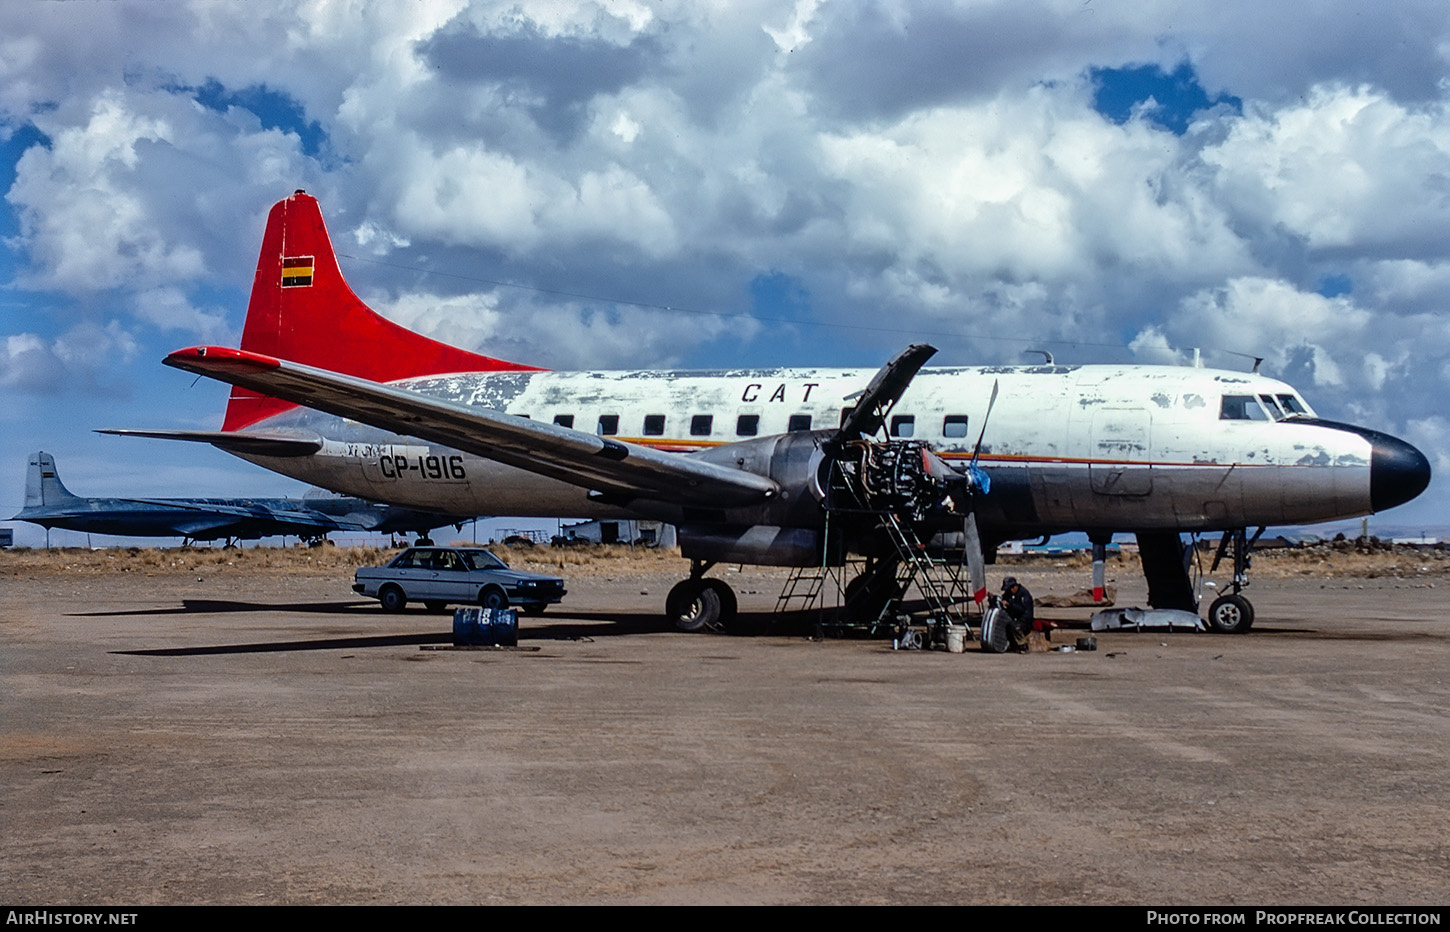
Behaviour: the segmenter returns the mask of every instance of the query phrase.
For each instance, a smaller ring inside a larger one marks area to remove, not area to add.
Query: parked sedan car
[[[430,610],[438,610],[451,603],[467,603],[495,609],[517,606],[528,614],[538,614],[549,604],[559,602],[566,593],[563,578],[512,570],[489,550],[473,547],[412,547],[384,566],[359,568],[355,574],[354,592],[379,600],[385,611],[400,612],[409,601],[422,601]]]

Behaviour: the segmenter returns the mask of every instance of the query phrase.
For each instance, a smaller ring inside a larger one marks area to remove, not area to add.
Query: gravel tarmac
[[[1250,589],[1258,619],[1250,635],[1099,633],[1097,652],[1004,655],[892,650],[889,641],[810,637],[809,619],[771,617],[783,575],[772,571],[721,572],[741,596],[742,634],[703,637],[663,630],[659,610],[683,563],[581,571],[564,603],[521,623],[518,651],[446,650],[452,617],[415,607],[395,616],[352,596],[346,569],[148,567],[120,572],[1,566],[0,902],[41,906],[188,904],[865,904],[1442,905],[1450,901],[1450,680],[1449,585],[1441,575],[1263,578]],[[1087,585],[1084,567],[1002,566],[1038,593]],[[1119,606],[1144,603],[1142,577],[1119,574]],[[1044,610],[1067,625],[1085,624],[1090,608]]]

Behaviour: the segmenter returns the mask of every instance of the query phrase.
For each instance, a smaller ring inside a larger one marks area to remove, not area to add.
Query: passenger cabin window
[[[619,416],[614,414],[606,414],[599,417],[597,428],[598,435],[614,435],[618,433]]]
[[[743,414],[738,416],[737,423],[736,434],[739,436],[757,436],[759,428],[759,415],[753,414]]]
[[[1266,421],[1270,418],[1253,395],[1225,395],[1222,399],[1220,420],[1241,420]]]
[[[553,424],[567,428],[572,428],[574,423],[574,416],[571,414],[562,414],[554,416]]]
[[[712,433],[713,419],[711,415],[695,415],[691,417],[690,432],[691,436],[708,436]]]
[[[643,432],[645,436],[662,436],[665,431],[665,415],[659,414],[646,415],[644,419]]]
[[[968,434],[968,415],[946,415],[943,424],[943,436],[947,438],[965,438]]]
[[[808,414],[797,414],[789,417],[787,431],[792,432],[809,431],[811,428],[812,417]]]
[[[890,434],[894,437],[909,438],[914,436],[914,416],[910,415],[900,415],[892,417],[890,424]]]

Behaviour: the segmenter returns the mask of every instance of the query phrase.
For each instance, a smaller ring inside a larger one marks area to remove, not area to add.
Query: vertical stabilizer
[[[378,315],[355,295],[342,276],[317,200],[300,190],[274,205],[268,217],[244,326],[241,349],[381,382],[413,377],[465,371],[534,371],[536,367],[521,365],[466,351],[417,334]],[[238,430],[295,405],[236,386],[228,404],[223,430]]]
[[[59,478],[53,456],[42,451],[31,455],[28,461],[25,496],[25,508],[29,509],[55,505],[63,501],[78,498],[66,489]]]

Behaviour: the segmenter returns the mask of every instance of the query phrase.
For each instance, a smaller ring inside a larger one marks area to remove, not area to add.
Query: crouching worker
[[[1010,620],[1006,630],[1013,646],[1016,650],[1026,650],[1030,634],[1034,629],[1035,616],[1033,598],[1029,591],[1013,576],[1004,578],[1000,603]]]

